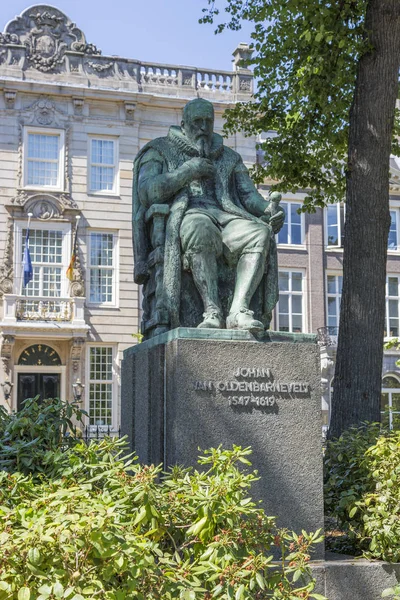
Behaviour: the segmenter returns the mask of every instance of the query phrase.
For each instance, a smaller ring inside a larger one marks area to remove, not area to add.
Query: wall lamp
[[[10,398],[13,386],[13,383],[11,382],[7,379],[5,382],[1,383],[2,388],[3,386],[3,391],[4,397],[7,402]]]
[[[81,401],[85,385],[81,383],[80,379],[78,378],[74,384],[71,386],[73,387],[74,399],[75,401],[79,402]]]

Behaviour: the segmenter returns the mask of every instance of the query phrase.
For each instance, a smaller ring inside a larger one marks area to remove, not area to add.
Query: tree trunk
[[[400,63],[400,0],[368,0],[366,19],[366,29],[371,50],[359,60],[354,98],[350,116],[343,273],[343,288],[340,317],[340,325],[329,438],[337,437],[348,427],[367,421],[380,421],[380,402],[385,312],[385,286],[388,234],[390,225],[389,200],[389,164]]]

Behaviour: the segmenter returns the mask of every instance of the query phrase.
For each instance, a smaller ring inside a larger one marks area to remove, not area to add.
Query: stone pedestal
[[[314,336],[270,333],[258,341],[250,333],[225,330],[216,331],[186,328],[179,328],[126,350],[122,370],[122,433],[128,435],[132,446],[143,463],[196,465],[199,447],[204,449],[221,445],[227,449],[234,444],[253,448],[251,459],[261,478],[254,486],[253,497],[261,501],[267,514],[277,516],[279,525],[299,531],[303,529],[310,531],[323,527],[322,455],[321,442],[321,400],[319,351]]]

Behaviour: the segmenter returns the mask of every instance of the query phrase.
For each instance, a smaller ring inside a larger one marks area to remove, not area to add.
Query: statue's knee
[[[258,232],[258,245],[265,247],[268,247],[270,242],[271,236],[272,234],[270,228],[260,224]]]
[[[193,215],[191,219],[185,218],[182,223],[180,233],[182,247],[185,253],[196,253],[208,251],[215,251],[220,253],[222,249],[222,245],[221,234],[210,218],[205,215]]]

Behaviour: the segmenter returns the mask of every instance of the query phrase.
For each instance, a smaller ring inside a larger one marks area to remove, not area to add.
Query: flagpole
[[[25,238],[25,245],[28,237],[29,240],[29,232],[31,220],[33,213],[29,212],[28,215],[28,219],[27,230]],[[20,295],[22,296],[23,283],[24,279],[24,274],[23,276],[24,270],[24,264],[22,260],[21,267],[21,272]],[[25,289],[25,297],[26,295],[26,287]]]

